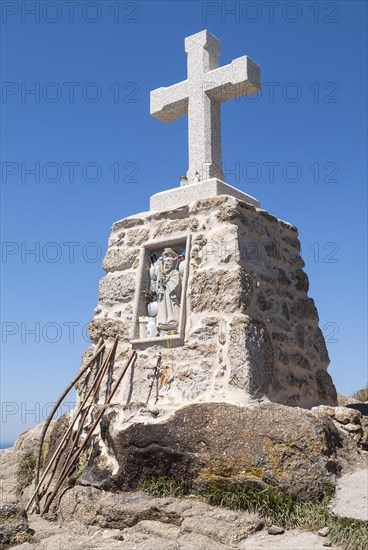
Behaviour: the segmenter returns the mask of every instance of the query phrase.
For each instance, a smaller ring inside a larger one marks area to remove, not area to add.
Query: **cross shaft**
[[[223,180],[222,161],[221,128],[220,102],[243,95],[255,93],[260,90],[260,67],[247,56],[239,57],[226,66],[219,67],[219,61],[221,46],[220,41],[206,30],[185,38],[185,50],[187,54],[187,79],[172,86],[159,88],[151,92],[150,101],[150,113],[163,122],[170,122],[188,113],[189,166],[187,176],[189,183],[195,182],[198,177],[202,181],[212,178]]]

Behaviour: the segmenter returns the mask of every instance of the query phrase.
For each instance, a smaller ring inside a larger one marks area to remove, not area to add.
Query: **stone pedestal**
[[[214,197],[224,194],[234,197],[241,201],[256,207],[260,207],[259,201],[251,196],[216,178],[212,178],[205,181],[195,183],[191,183],[184,187],[175,188],[154,194],[150,199],[150,211],[164,211],[168,210],[189,204],[189,203]]]
[[[139,353],[135,365],[128,373],[113,401],[132,409],[146,401],[158,352],[162,352],[162,366],[166,368],[168,383],[160,387],[156,407],[162,411],[171,411],[194,402],[222,402],[243,405],[261,398],[288,405],[309,408],[318,404],[336,404],[336,390],[327,371],[329,360],[323,335],[318,325],[318,315],[313,299],[308,296],[308,276],[303,272],[304,263],[301,257],[297,229],[267,212],[228,195],[222,195],[192,202],[188,205],[157,212],[146,212],[123,219],[113,225],[103,266],[106,272],[100,283],[99,302],[90,326],[91,340],[95,344],[102,335],[108,347],[117,333],[120,339],[114,373],[109,374],[114,380],[133,346]],[[139,339],[139,317],[147,314],[142,292],[149,282],[149,254],[166,246],[186,251],[186,265],[181,300],[181,316],[178,334],[165,337]],[[85,352],[84,361],[93,352],[90,348]],[[154,391],[149,403],[153,405],[155,398]],[[105,400],[103,389],[99,401]]]

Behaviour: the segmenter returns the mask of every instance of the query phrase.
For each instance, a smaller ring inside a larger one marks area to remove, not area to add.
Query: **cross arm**
[[[249,95],[257,92],[261,90],[260,67],[254,61],[247,56],[244,56],[236,59],[227,65],[206,73],[206,81],[204,85],[204,89],[208,96],[218,101],[223,101],[243,95]]]
[[[169,87],[161,87],[150,92],[150,114],[164,122],[170,122],[188,113],[189,84],[188,81],[184,81]]]

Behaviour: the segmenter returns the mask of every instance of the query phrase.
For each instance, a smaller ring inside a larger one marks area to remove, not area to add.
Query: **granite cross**
[[[185,38],[185,50],[187,54],[187,80],[168,87],[162,87],[152,91],[150,97],[150,113],[163,122],[170,122],[187,113],[188,115],[189,168],[187,174],[188,182],[203,181],[212,178],[223,180],[222,161],[221,128],[220,106],[223,101],[243,95],[249,95],[260,90],[260,67],[248,57],[244,56],[236,59],[226,66],[219,67],[219,60],[221,45],[220,41],[206,30]]]

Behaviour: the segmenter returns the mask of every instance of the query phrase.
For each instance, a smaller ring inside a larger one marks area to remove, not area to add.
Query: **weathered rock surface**
[[[27,515],[24,509],[20,504],[14,503],[10,503],[8,504],[0,504],[0,517],[1,521],[0,526],[0,548],[4,548],[9,545],[12,545],[24,542],[30,539],[31,533],[29,528]]]
[[[7,449],[0,450],[0,497],[2,503],[10,503],[19,501],[16,495],[16,475],[18,463],[18,457],[19,453],[12,448]]]
[[[323,539],[314,533],[299,531],[301,530],[293,529],[295,530],[286,531],[283,535],[276,537],[272,535],[264,535],[262,532],[251,536],[240,544],[238,549],[245,550],[321,550],[325,550],[325,543],[326,539]],[[337,550],[339,547],[334,544],[329,543],[332,550]]]
[[[257,514],[252,514],[213,507],[191,497],[185,499],[163,498],[156,498],[143,493],[113,494],[86,487],[76,487],[64,494],[60,502],[58,522],[48,522],[38,516],[30,516],[31,526],[36,531],[34,544],[30,548],[27,544],[14,547],[14,550],[80,550],[84,549],[105,550],[195,550],[219,550],[223,549],[256,550],[297,549],[322,550],[324,540],[316,534],[295,530],[290,530],[277,537],[268,534],[262,527],[262,523]],[[338,550],[338,546],[332,545],[333,550]]]
[[[16,441],[14,445],[14,450],[18,452],[25,453],[29,451],[33,452],[37,452],[40,438],[44,426],[44,422],[34,426],[34,427],[25,431],[20,434]],[[51,430],[55,422],[56,421],[52,421],[50,428]]]
[[[115,429],[118,410],[111,410],[103,419],[101,433],[106,447],[112,455],[114,464],[118,464],[118,471],[102,473],[95,469],[82,475],[81,481],[110,490],[135,490],[142,481],[152,476],[167,476],[194,480],[197,489],[215,481],[244,483],[260,488],[270,485],[280,487],[287,491],[305,498],[322,494],[327,484],[333,482],[340,471],[339,456],[340,448],[349,443],[326,415],[318,415],[306,410],[268,403],[245,407],[237,407],[229,404],[210,403],[187,406],[177,411],[168,419],[162,422],[153,420],[149,423],[133,423],[125,429]],[[352,441],[348,451],[351,460],[359,453]]]
[[[317,534],[322,537],[326,537],[329,533],[330,531],[329,527],[325,527],[323,528],[318,530]]]
[[[262,523],[258,515],[224,509],[210,506],[192,497],[184,499],[156,498],[143,493],[111,493],[90,487],[77,486],[63,494],[60,502],[58,520],[51,522],[36,515],[28,516],[29,525],[35,532],[31,544],[27,542],[14,546],[14,550],[112,550],[157,550],[190,550],[229,549],[260,550],[264,549],[281,550],[300,548],[311,550],[322,550],[325,539],[314,533],[292,530],[276,537],[268,534],[265,529],[260,530]],[[4,467],[2,471],[7,472],[8,482],[15,486],[15,471],[19,451],[8,449],[0,452],[0,462]],[[280,417],[268,411],[269,422],[268,431],[276,433],[275,446],[280,432],[269,427],[280,423]],[[341,515],[346,516],[355,508],[361,508],[360,500],[355,498],[350,509],[344,508]],[[304,424],[297,421],[295,415],[287,418],[300,431]],[[351,486],[354,496],[359,495],[355,487],[364,485],[362,480],[356,480]],[[226,431],[221,417],[217,416],[218,431]],[[23,442],[33,438],[32,434],[25,434],[21,437]],[[239,409],[238,424],[241,423],[243,409]],[[260,487],[260,479],[253,476],[256,486]],[[347,448],[352,462],[354,457],[350,447]],[[307,411],[300,411],[308,416],[315,414]],[[2,503],[8,495],[1,493]],[[313,448],[310,460],[315,460]],[[294,415],[299,409],[291,409]],[[317,438],[315,448],[321,439]],[[332,422],[327,416],[327,424]],[[185,429],[180,433],[185,437]],[[253,470],[252,475],[259,473]]]
[[[285,530],[282,528],[276,525],[271,525],[268,529],[268,534],[271,535],[280,535],[284,534]]]
[[[340,517],[348,517],[364,521],[368,521],[368,470],[367,468],[343,475],[338,481],[336,489],[336,493],[329,507],[332,513]]]
[[[0,501],[7,504],[18,502],[20,497],[16,494],[17,484],[17,470],[19,462],[24,455],[29,452],[37,455],[39,442],[44,423],[41,423],[26,431],[20,434],[12,448],[4,449],[0,451]],[[50,433],[57,423],[57,421],[52,421],[50,427]],[[50,438],[46,437],[45,447],[47,447]]]
[[[122,530],[122,539],[135,543],[139,542],[144,534],[146,540],[161,538],[162,532],[173,541],[184,535],[200,535],[209,541],[216,541],[227,546],[234,547],[252,533],[262,528],[263,523],[257,514],[229,510],[214,507],[194,499],[156,498],[143,493],[128,494],[124,493],[118,494],[104,493],[94,488],[76,487],[71,494],[66,493],[61,500],[58,511],[58,517],[61,522],[77,521],[87,525],[97,525],[101,528],[117,529]]]
[[[318,407],[314,407],[312,410],[319,414],[324,414],[330,417],[333,421],[336,427],[343,433],[348,435],[353,438],[360,448],[368,451],[368,408],[364,410],[364,403],[358,404],[353,404],[346,406],[341,406],[335,407],[322,405]]]
[[[116,530],[103,530],[94,526],[86,528],[69,525],[61,526],[57,524],[53,526],[43,519],[35,518],[33,523],[38,539],[31,544],[27,543],[15,546],[11,550],[151,550],[227,550],[236,548],[240,550],[324,550],[324,539],[313,533],[296,530],[286,531],[280,538],[265,534],[263,530],[251,535],[235,546],[224,545],[218,541],[196,533],[185,533],[177,535],[180,529],[169,524],[151,521],[142,522],[121,534],[117,534]],[[331,545],[332,550],[340,550],[336,545]],[[123,536],[125,540],[119,540]]]

